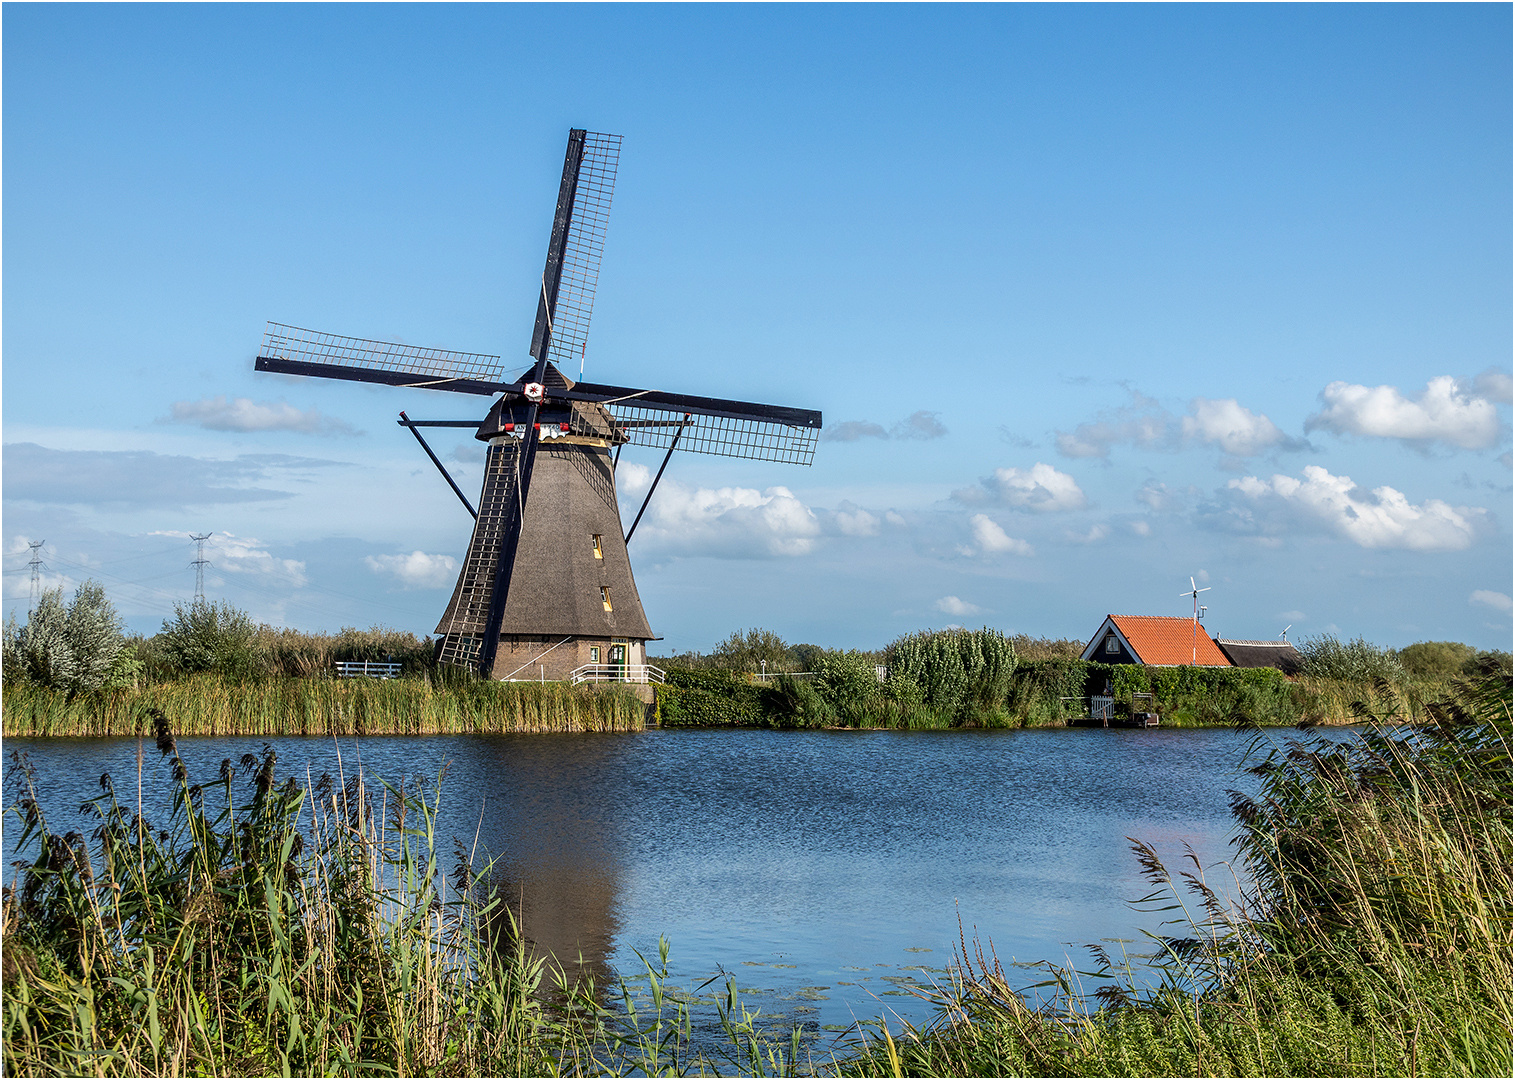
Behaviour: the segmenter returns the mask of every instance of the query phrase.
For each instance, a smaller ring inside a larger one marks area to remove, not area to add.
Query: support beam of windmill
[[[623,445],[663,449],[659,480],[675,451],[807,466],[812,462],[823,418],[816,410],[573,380],[564,374],[585,352],[622,142],[621,136],[572,129],[568,140],[525,370],[511,379],[503,355],[425,348],[269,323],[254,367],[260,371],[494,397],[483,421],[402,419],[475,520],[472,535],[451,600],[437,625],[439,660],[494,679],[532,668],[557,679],[603,666],[617,679],[644,681],[647,641],[653,639],[632,574],[614,480]],[[488,448],[477,507],[471,504],[417,429],[469,426]],[[639,523],[656,488],[655,481],[636,517]]]

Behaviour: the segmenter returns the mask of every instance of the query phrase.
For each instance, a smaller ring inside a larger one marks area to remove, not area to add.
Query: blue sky
[[[429,633],[442,609],[472,523],[395,418],[479,416],[475,399],[253,373],[265,321],[525,359],[564,141],[572,125],[626,136],[587,359],[587,379],[823,409],[828,429],[812,468],[677,456],[631,546],[644,606],[665,650],[707,649],[733,629],[762,625],[793,641],[872,648],[919,627],[982,624],[1035,635],[1088,637],[1106,613],[1187,614],[1190,574],[1207,584],[1211,632],[1244,639],[1334,633],[1397,646],[1428,638],[1511,646],[1511,8],[1503,5],[1197,6],[6,6],[3,11],[3,535],[5,608],[26,614],[28,541],[46,540],[44,584],[101,580],[132,627],[149,632],[194,588],[192,533],[212,532],[207,590],[269,622],[314,630],[378,623]],[[478,444],[442,432],[434,442],[466,490],[479,484]],[[627,451],[620,482],[628,522],[658,456]]]

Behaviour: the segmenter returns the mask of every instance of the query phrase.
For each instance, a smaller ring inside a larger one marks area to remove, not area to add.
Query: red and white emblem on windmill
[[[540,404],[544,398],[545,388],[542,383],[533,382],[524,384],[523,393],[526,398],[533,403]]]

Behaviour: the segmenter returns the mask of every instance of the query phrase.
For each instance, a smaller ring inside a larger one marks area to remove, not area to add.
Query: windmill
[[[616,495],[615,471],[623,445],[654,447],[666,452],[632,527],[641,519],[674,450],[803,465],[811,464],[822,421],[819,411],[576,381],[563,374],[577,360],[582,368],[622,137],[573,129],[569,137],[530,346],[531,367],[511,380],[501,356],[458,352],[335,335],[270,322],[254,369],[496,398],[483,420],[399,420],[417,439],[475,520],[469,548],[448,606],[437,626],[441,662],[476,670],[484,678],[566,674],[602,664],[625,676],[645,661],[645,642],[652,638],[631,571]],[[425,427],[471,428],[488,449],[478,507],[474,507],[438,460],[419,430]]]
[[[1198,603],[1198,595],[1205,591],[1210,591],[1210,587],[1198,588],[1193,577],[1191,575],[1191,590],[1178,595],[1183,596],[1191,596],[1193,600],[1193,627],[1191,635],[1191,664],[1197,663],[1197,629],[1199,620],[1203,617],[1206,607]]]

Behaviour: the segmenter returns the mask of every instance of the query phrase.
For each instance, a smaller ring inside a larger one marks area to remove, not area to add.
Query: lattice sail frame
[[[500,356],[468,353],[438,348],[429,348],[352,337],[270,322],[266,327],[260,357],[300,362],[317,363],[359,370],[377,370],[418,376],[418,380],[433,379],[440,381],[459,379],[498,382],[503,376],[504,362]]]
[[[625,401],[582,406],[571,409],[568,434],[606,440],[613,443],[669,449],[677,438],[676,451],[810,466],[820,433],[819,429],[767,420],[714,416]],[[552,425],[540,425],[544,438],[555,437]],[[510,433],[518,437],[524,433],[517,430]]]
[[[548,359],[562,371],[582,370],[599,271],[601,265],[622,140],[622,136],[585,131],[584,148],[576,184],[572,216],[563,251],[559,284],[554,310]]]

